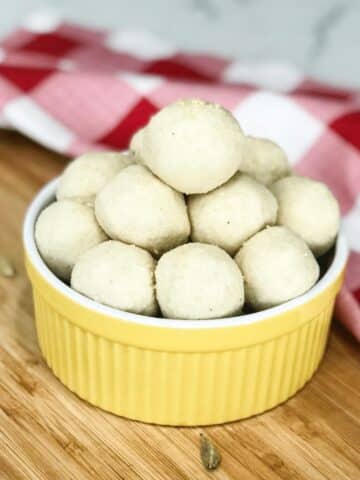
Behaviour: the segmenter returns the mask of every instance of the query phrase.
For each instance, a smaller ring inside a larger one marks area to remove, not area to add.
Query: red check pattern
[[[328,184],[340,201],[343,217],[343,226],[352,249],[346,281],[348,299],[351,290],[352,307],[360,303],[360,95],[356,92],[321,84],[305,77],[292,66],[272,63],[249,64],[210,55],[183,53],[152,35],[136,32],[110,32],[88,29],[57,20],[42,18],[41,22],[35,22],[14,32],[0,44],[0,117],[2,124],[10,126],[52,149],[74,156],[91,149],[126,148],[133,133],[147,122],[156,111],[168,103],[183,97],[200,97],[223,104],[233,112],[247,134],[269,137],[278,142],[286,151],[292,164],[298,172],[321,180]]]

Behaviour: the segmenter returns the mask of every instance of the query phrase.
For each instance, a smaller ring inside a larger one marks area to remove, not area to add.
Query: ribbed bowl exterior
[[[71,301],[63,299],[36,271],[28,260],[28,269],[33,288],[37,332],[41,350],[49,366],[65,386],[90,403],[116,414],[141,421],[166,425],[209,425],[238,420],[267,410],[286,400],[302,387],[316,371],[325,349],[335,298],[342,281],[342,274],[317,297],[310,302],[260,324],[212,329],[216,332],[190,330],[178,332],[174,329],[129,325],[127,321],[109,324],[106,316],[93,318],[91,312]]]

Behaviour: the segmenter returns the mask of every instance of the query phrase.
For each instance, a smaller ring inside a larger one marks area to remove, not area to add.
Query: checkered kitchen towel
[[[360,170],[360,97],[358,93],[322,85],[303,76],[296,68],[278,63],[246,64],[240,61],[203,54],[183,53],[152,35],[131,31],[115,31],[93,30],[74,25],[47,14],[34,16],[0,44],[0,121],[54,150],[73,156],[91,149],[125,149],[134,131],[146,123],[154,112],[175,99],[187,97],[200,97],[220,103],[232,111],[247,134],[272,138],[283,147],[296,171],[327,183],[339,200],[343,216],[343,225],[352,250],[346,280],[346,286],[338,303],[338,314],[347,316],[346,322],[357,323],[357,335],[360,339]]]

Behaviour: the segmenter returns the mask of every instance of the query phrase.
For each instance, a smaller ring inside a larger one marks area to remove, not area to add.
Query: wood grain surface
[[[0,131],[0,253],[12,260],[17,272],[14,278],[0,278],[0,480],[137,479],[176,480],[180,479],[291,480],[360,480],[360,356],[358,344],[336,323],[332,328],[329,346],[320,368],[310,383],[296,396],[281,406],[258,417],[226,425],[206,428],[175,428],[147,425],[114,416],[89,405],[67,390],[53,375],[42,359],[36,339],[30,286],[24,271],[21,238],[22,221],[26,207],[35,193],[42,185],[60,172],[65,164],[66,158],[50,152],[15,133]],[[223,460],[219,469],[213,473],[206,472],[199,459],[199,435],[202,431],[216,443],[222,454]]]

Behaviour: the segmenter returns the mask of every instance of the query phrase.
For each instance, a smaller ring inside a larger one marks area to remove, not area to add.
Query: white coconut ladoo
[[[228,181],[240,167],[244,138],[241,128],[236,120],[229,111],[216,104],[197,99],[188,99],[175,102],[167,106],[153,116],[141,135],[141,159],[152,172],[173,188],[186,194],[205,193]]]
[[[130,152],[136,162],[137,163],[141,164],[143,163],[142,158],[142,151],[143,137],[145,129],[145,127],[143,127],[135,132],[131,139],[129,147]]]
[[[52,272],[65,281],[69,281],[72,269],[79,257],[90,248],[106,240],[107,236],[97,223],[93,209],[83,204],[68,200],[64,200],[53,203],[42,211],[36,223],[35,232],[36,243],[41,256]]]
[[[216,246],[198,243],[190,243],[176,248],[165,254],[161,257],[155,270],[157,299],[163,315],[168,318],[187,319],[205,319],[226,317],[240,313],[244,302],[244,292],[243,279],[239,268],[231,257],[224,251]]]
[[[253,177],[258,181],[266,185],[269,185],[281,178],[290,175],[292,170],[288,162],[287,156],[282,148],[274,142],[268,139],[247,136],[245,140],[243,154],[243,160],[240,169],[243,172],[248,174]]]
[[[133,163],[132,157],[124,153],[112,152],[89,152],[73,160],[65,169],[60,178],[56,194],[58,200],[68,199],[92,205],[96,195],[103,187],[108,182],[122,169]]]
[[[157,255],[186,242],[190,234],[190,224],[183,195],[165,184],[144,167],[139,165],[133,165],[123,170],[101,190],[96,198],[95,205],[96,216],[101,226],[110,237],[130,244],[134,244],[150,251]]]
[[[303,240],[285,227],[274,226],[267,228],[256,234],[244,243],[235,258],[244,276],[246,301],[257,310],[263,309],[278,305],[294,298],[308,291],[319,278],[319,266],[311,251]]]
[[[228,317],[241,314],[244,302],[256,311],[284,303],[308,291],[319,278],[319,267],[316,257],[328,252],[334,243],[339,229],[340,213],[336,199],[325,185],[314,180],[294,175],[285,153],[279,145],[268,139],[245,136],[235,117],[220,105],[198,99],[184,99],[166,106],[153,116],[145,127],[139,129],[132,137],[128,153],[94,152],[83,155],[69,164],[60,178],[56,194],[58,201],[43,210],[36,224],[35,237],[39,252],[52,271],[76,290],[97,302],[126,311],[146,315],[156,315],[159,311],[166,318],[197,320]]]
[[[271,192],[263,185],[247,175],[238,173],[225,184],[206,194],[189,196],[188,206],[192,227],[192,240],[218,245],[232,255],[236,253],[244,241],[266,226],[276,223],[277,209],[277,201]]]
[[[285,226],[300,236],[308,245],[313,252],[315,256],[319,256],[327,252],[334,243],[339,229],[340,221],[340,212],[338,202],[326,185],[320,182],[305,177],[295,176],[291,176],[282,179],[274,183],[271,187],[272,192],[276,197],[279,205],[278,220],[278,224]]]
[[[158,311],[154,288],[154,277],[155,261],[149,252],[140,248],[117,241],[109,240],[98,245],[89,250],[79,258],[73,269],[71,277],[71,286],[77,291],[100,303],[134,313],[148,315],[154,315]]]

